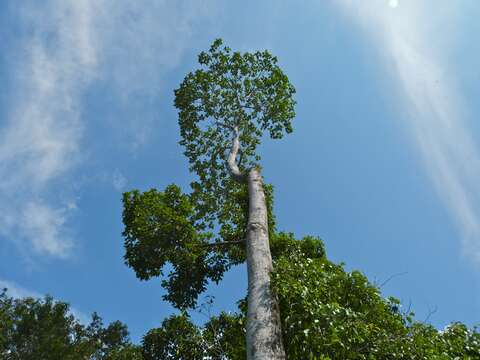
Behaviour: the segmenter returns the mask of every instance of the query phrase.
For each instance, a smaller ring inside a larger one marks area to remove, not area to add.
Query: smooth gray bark
[[[270,274],[273,269],[272,260],[269,246],[267,209],[262,177],[258,168],[249,170],[248,177],[249,207],[249,216],[247,228],[247,244],[248,294],[247,329],[247,360],[286,359],[282,339],[280,316],[277,300],[271,289],[270,282]]]
[[[282,360],[286,359],[282,338],[280,316],[277,299],[271,290],[270,281],[270,274],[273,268],[269,244],[268,225],[268,216],[262,176],[258,168],[251,169],[246,176],[238,167],[236,160],[240,145],[238,128],[234,128],[231,150],[227,162],[232,177],[239,182],[248,182],[249,206],[246,246],[248,278],[248,302],[246,338],[247,346],[247,360]]]

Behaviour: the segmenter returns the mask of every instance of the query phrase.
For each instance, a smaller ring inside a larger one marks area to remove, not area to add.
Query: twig
[[[379,286],[380,289],[384,286],[390,281],[394,278],[400,276],[408,274],[408,272],[400,272],[402,273],[397,273],[392,275],[388,278],[381,284]]]
[[[429,319],[431,315],[435,314],[438,310],[438,306],[436,304],[435,307],[433,310],[429,309],[429,312],[427,316],[424,321],[425,324]]]

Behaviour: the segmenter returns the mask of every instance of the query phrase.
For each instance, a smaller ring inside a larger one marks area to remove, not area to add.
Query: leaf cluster
[[[162,192],[153,189],[143,192],[136,190],[125,193],[123,197],[123,211],[125,259],[126,264],[134,270],[139,279],[146,280],[163,275],[162,285],[168,292],[162,297],[180,309],[193,308],[199,295],[205,290],[209,281],[219,282],[224,274],[230,267],[245,262],[245,248],[242,242],[246,237],[246,228],[248,217],[248,194],[245,186],[239,184],[232,190],[231,201],[225,203],[223,207],[217,211],[217,230],[216,234],[207,226],[200,215],[202,208],[198,206],[196,193],[184,194],[177,185],[170,185]],[[266,185],[265,190],[269,215],[269,232],[274,235],[275,219],[272,212],[273,202],[273,187]],[[164,274],[165,268],[169,272]]]
[[[123,213],[125,248],[125,257],[126,264],[134,269],[137,276],[142,280],[147,280],[153,277],[163,275],[163,268],[169,265],[170,270],[166,279],[162,280],[162,286],[168,291],[164,298],[169,301],[175,306],[182,309],[194,306],[199,293],[203,292],[209,280],[218,282],[229,265],[226,257],[222,252],[212,250],[209,246],[209,242],[212,238],[212,234],[204,230],[204,225],[196,221],[196,211],[190,197],[182,193],[179,187],[175,185],[170,185],[162,192],[152,189],[142,193],[137,190],[125,193],[123,199],[124,209]]]
[[[246,356],[245,343],[245,319],[243,314],[230,314],[223,312],[220,315],[211,317],[207,323],[202,327],[193,324],[187,314],[173,315],[163,321],[160,327],[149,331],[143,338],[142,343],[143,360],[202,360],[206,359],[213,360],[244,360]]]
[[[164,320],[160,328],[150,330],[143,338],[142,345],[143,355],[145,360],[155,360],[159,359],[166,360],[176,360],[174,359],[191,360],[202,359],[203,350],[201,344],[202,340],[202,336],[199,329],[193,324],[185,314],[177,316],[172,316]]]

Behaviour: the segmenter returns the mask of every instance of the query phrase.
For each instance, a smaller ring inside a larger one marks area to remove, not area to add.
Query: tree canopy
[[[241,146],[241,155],[238,166],[244,169],[258,166],[260,157],[256,150],[264,132],[268,132],[273,139],[280,139],[286,133],[292,132],[291,121],[295,115],[293,94],[295,90],[284,73],[277,64],[277,59],[267,51],[251,53],[232,52],[230,48],[222,45],[222,41],[218,38],[212,45],[209,51],[200,53],[198,60],[201,68],[187,75],[179,88],[175,90],[175,105],[179,111],[179,120],[181,139],[180,144],[185,147],[185,154],[190,162],[192,171],[199,176],[200,190],[195,185],[194,189],[218,197],[225,188],[225,181],[230,178],[226,166],[226,152],[230,150],[232,142],[232,133],[239,134]]]

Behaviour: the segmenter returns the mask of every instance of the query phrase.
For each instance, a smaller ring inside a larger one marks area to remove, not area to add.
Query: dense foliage
[[[272,277],[273,285],[280,300],[285,346],[289,359],[354,360],[454,360],[480,360],[480,334],[477,329],[470,329],[460,323],[454,323],[441,331],[427,324],[415,322],[412,313],[402,311],[400,302],[393,298],[383,298],[378,288],[358,271],[347,272],[342,265],[334,264],[326,258],[324,245],[317,237],[306,237],[297,241],[289,232],[274,235],[271,246],[275,262],[275,272]],[[115,322],[105,327],[95,313],[90,324],[82,325],[70,314],[68,304],[55,301],[48,297],[41,299],[13,299],[3,292],[0,297],[0,358],[7,360],[58,360],[63,359],[78,360],[245,360],[245,328],[246,300],[241,300],[238,313],[221,313],[217,316],[213,316],[202,326],[195,325],[186,313],[172,316],[164,320],[160,326],[147,332],[139,346],[130,343],[125,325]]]
[[[383,298],[377,286],[371,284],[364,275],[357,271],[347,272],[342,265],[334,264],[326,258],[323,243],[318,238],[306,237],[301,240],[295,240],[292,234],[280,233],[275,236],[271,246],[275,259],[275,272],[273,276],[273,285],[280,300],[285,347],[289,359],[356,360],[448,360],[456,359],[469,360],[480,360],[480,333],[475,329],[468,329],[464,324],[454,323],[440,332],[430,325],[413,321],[413,312],[402,312],[400,302],[393,297]],[[241,301],[240,312],[233,314],[222,313],[219,317],[214,317],[202,328],[198,328],[189,321],[187,316],[173,317],[163,323],[161,330],[164,338],[171,340],[166,346],[185,349],[182,345],[186,340],[199,342],[189,347],[196,349],[197,358],[180,352],[171,360],[200,360],[204,359],[235,360],[245,359],[244,335],[245,331],[245,302]],[[178,337],[180,327],[188,330],[184,339]],[[171,324],[177,322],[182,325],[172,330]]]
[[[275,271],[272,281],[280,300],[283,328],[287,354],[292,359],[353,359],[391,359],[414,360],[480,359],[480,334],[476,329],[470,330],[464,325],[459,323],[452,324],[443,331],[439,331],[429,325],[415,322],[413,312],[402,312],[400,302],[394,298],[383,298],[378,287],[369,282],[365,276],[358,271],[346,272],[342,265],[334,264],[324,256],[315,256],[302,250],[302,245],[298,245],[299,249],[285,253],[276,260]]]
[[[172,303],[176,307],[182,309],[194,306],[199,293],[204,291],[208,280],[218,282],[229,265],[225,254],[220,251],[215,251],[208,246],[211,234],[202,230],[202,226],[196,223],[194,207],[189,196],[182,193],[176,185],[169,185],[163,193],[153,189],[145,192],[133,191],[124,194],[124,201],[123,221],[126,227],[123,233],[125,240],[125,259],[128,265],[135,269],[138,278],[144,280],[161,275],[163,268],[168,262],[172,268],[167,278],[162,281],[162,286],[168,290],[164,298]]]
[[[202,336],[199,328],[192,323],[185,314],[178,316],[172,316],[164,320],[160,328],[150,330],[143,338],[143,355],[146,360],[154,360],[158,359],[171,360],[179,359],[186,360],[190,360],[203,359]]]

